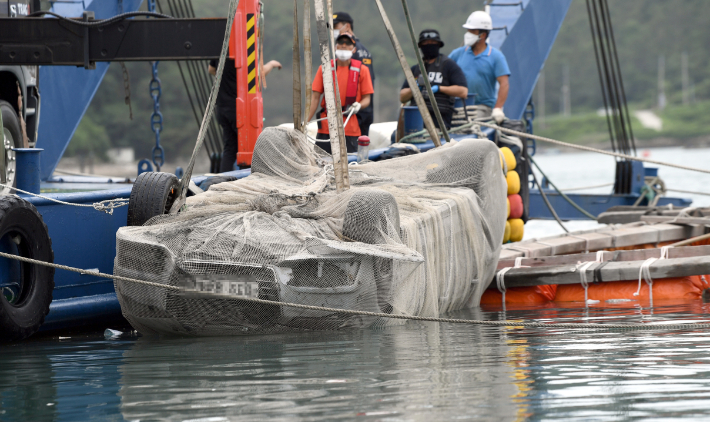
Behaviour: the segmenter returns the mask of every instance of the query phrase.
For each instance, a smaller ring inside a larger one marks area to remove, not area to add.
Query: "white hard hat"
[[[476,11],[470,14],[466,22],[463,26],[463,28],[470,29],[475,29],[491,31],[493,27],[491,18],[489,14],[483,11]]]

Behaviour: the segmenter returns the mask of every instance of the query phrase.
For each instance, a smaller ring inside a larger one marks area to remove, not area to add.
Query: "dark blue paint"
[[[639,196],[638,194],[621,195],[605,194],[566,194],[571,200],[591,214],[598,215],[613,206],[629,206],[634,205]],[[576,209],[554,190],[550,189],[543,190],[555,211],[562,220],[587,220],[589,219]],[[544,202],[538,189],[530,189],[530,200],[529,215],[531,219],[554,219]],[[675,207],[683,208],[688,206],[692,203],[691,199],[662,197],[657,204],[661,206],[671,204]],[[645,205],[645,199],[640,205]]]
[[[58,204],[43,198],[30,197],[26,199],[34,204],[42,216],[48,228],[54,254],[54,262],[60,264],[83,269],[97,269],[103,273],[113,274],[113,260],[115,256],[115,236],[118,229],[127,223],[127,207],[116,208],[112,215],[97,211],[92,207],[82,208]],[[55,270],[53,302],[46,320],[47,327],[58,328],[80,325],[90,321],[99,322],[96,318],[114,319],[120,316],[120,309],[114,306],[107,306],[102,295],[115,294],[112,280],[61,270]],[[127,184],[125,188],[107,191],[51,194],[45,196],[71,203],[90,204],[108,199],[126,198],[130,196],[131,186]],[[75,317],[71,318],[66,316],[69,304],[75,305]],[[93,315],[88,321],[85,315]],[[57,308],[57,304],[63,304],[64,307]],[[54,309],[65,309],[58,312]]]
[[[510,3],[510,0],[494,0],[490,8],[494,28],[507,27],[508,36],[504,30],[493,30],[490,37],[490,44],[502,51],[506,58],[511,72],[509,95],[504,108],[505,113],[509,118],[518,119],[522,117],[537,81],[539,75],[550,52],[572,0],[523,0],[524,11],[517,7],[496,7],[495,3]]]
[[[40,153],[44,150],[40,148],[13,148],[16,159],[16,188],[36,194],[40,193]]]

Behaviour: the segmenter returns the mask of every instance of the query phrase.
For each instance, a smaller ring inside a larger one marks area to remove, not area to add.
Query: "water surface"
[[[375,330],[300,333],[232,338],[190,338],[150,339],[128,334],[109,341],[99,335],[66,339],[41,338],[0,348],[0,421],[41,420],[103,420],[236,421],[259,420],[284,421],[376,420],[389,421],[475,420],[576,420],[685,419],[708,420],[710,416],[710,335],[706,330],[670,331],[601,331],[497,327],[409,322],[401,326]],[[620,305],[600,304],[585,310],[581,304],[552,304],[545,308],[472,309],[451,314],[457,318],[641,323],[705,320],[710,303],[694,302],[657,302],[653,309],[638,303]]]

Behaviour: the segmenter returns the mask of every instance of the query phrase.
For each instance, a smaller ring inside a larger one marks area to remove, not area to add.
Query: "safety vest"
[[[357,94],[359,87],[359,80],[362,63],[360,60],[351,59],[346,91],[346,97],[345,102],[341,104],[343,112],[347,107],[356,102]],[[337,77],[335,69],[335,63],[331,60],[331,65],[333,69],[333,81],[337,80]],[[321,108],[325,111],[326,107],[325,97],[321,101]]]

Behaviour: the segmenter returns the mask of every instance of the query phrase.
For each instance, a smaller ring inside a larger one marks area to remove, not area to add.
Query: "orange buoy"
[[[510,242],[518,242],[522,240],[524,233],[524,223],[522,219],[516,218],[512,218],[508,220],[511,228],[510,233]]]
[[[522,198],[519,194],[508,195],[508,201],[510,205],[509,218],[522,218],[524,210]]]
[[[545,285],[541,286],[536,286],[516,287],[508,288],[506,292],[506,303],[544,303],[554,300],[556,293],[557,285]],[[502,295],[497,289],[487,289],[482,296],[481,300],[481,304],[502,304]]]
[[[653,280],[653,300],[674,299],[698,299],[702,297],[703,283],[700,276],[681,277]],[[609,282],[590,284],[588,288],[588,299],[603,301],[615,299],[649,300],[649,286],[643,279],[638,297],[634,295],[638,289],[638,280],[625,281]],[[559,285],[554,301],[563,302],[584,302],[584,288],[579,284]]]
[[[511,149],[507,147],[504,147],[500,148],[500,149],[502,156],[505,161],[507,168],[508,171],[513,171],[516,167],[516,159]]]
[[[518,194],[520,191],[520,184],[521,186],[520,178],[517,172],[513,171],[508,171],[506,177],[507,187],[507,191],[508,195]]]
[[[504,232],[503,244],[504,243],[506,243],[510,241],[511,226],[510,225],[509,221],[506,221]]]

